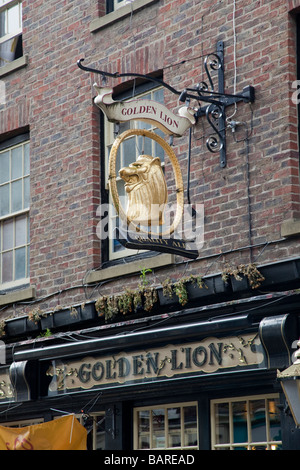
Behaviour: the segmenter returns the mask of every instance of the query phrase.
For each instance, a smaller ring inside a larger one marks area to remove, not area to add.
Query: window
[[[87,441],[87,450],[105,450],[105,412],[99,412],[101,413],[89,414],[85,420],[82,415],[78,416],[80,422],[86,429],[88,434]]]
[[[29,282],[29,204],[30,200],[29,181],[29,141],[24,142],[13,145],[0,150],[0,264],[1,268],[0,277],[0,284],[6,288],[17,286]]]
[[[174,404],[162,405],[154,407],[138,408],[134,409],[134,449],[198,449],[198,432],[197,403],[186,403],[184,404]]]
[[[212,450],[281,450],[281,434],[279,410],[278,408],[279,402],[277,395],[270,395],[265,397],[258,396],[237,398],[224,400],[215,400],[211,402],[212,436]]]
[[[119,151],[117,173],[122,167],[127,166],[139,156],[144,153],[153,156],[159,157],[163,165],[164,160],[164,150],[154,141],[146,137],[138,136],[132,136],[124,141],[121,145]],[[130,128],[154,130],[163,137],[163,132],[158,129],[154,129],[150,124],[140,121],[129,121],[118,125],[110,123],[105,119],[105,131],[106,153],[105,159],[106,163],[106,173],[105,177],[106,185],[106,189],[108,192],[108,166],[109,152],[117,134],[121,134],[126,130]],[[116,212],[113,207],[111,199],[109,202],[109,207],[111,212],[108,217],[109,221],[109,258],[111,260],[138,253],[133,250],[125,249],[114,236],[115,231],[118,226],[118,217]],[[142,99],[150,99],[158,102],[163,103],[163,88],[156,88],[140,94],[135,98]],[[125,212],[126,204],[124,182],[120,177],[117,181],[118,192]]]
[[[22,57],[23,53],[22,42],[22,2],[19,0],[0,0],[0,67],[4,66],[18,58]]]
[[[131,3],[133,3],[134,0],[107,0],[107,13],[109,13],[116,10],[121,7]]]

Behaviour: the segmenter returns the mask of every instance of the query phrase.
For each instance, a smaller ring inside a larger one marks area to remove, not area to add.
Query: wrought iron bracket
[[[223,169],[226,165],[226,131],[229,125],[226,115],[226,108],[239,102],[252,103],[255,101],[255,88],[251,86],[246,86],[240,94],[226,94],[224,90],[224,45],[223,41],[218,41],[215,53],[210,53],[205,57],[204,62],[205,71],[208,82],[202,81],[192,88],[187,88],[183,91],[179,91],[174,88],[162,80],[152,76],[135,73],[111,73],[83,66],[84,59],[77,60],[77,64],[80,69],[90,72],[99,74],[103,77],[110,77],[114,78],[127,77],[138,77],[153,81],[166,88],[173,93],[179,96],[179,101],[188,103],[192,100],[197,100],[199,107],[195,111],[196,122],[204,115],[213,131],[206,140],[206,144],[209,151],[215,153],[219,152],[220,156],[220,165]],[[217,92],[214,81],[216,78],[211,76],[213,71],[217,71]]]
[[[207,78],[209,83],[203,81],[193,88],[188,88],[181,93],[179,100],[183,102],[191,99],[199,101],[200,105],[195,114],[197,121],[204,115],[214,132],[207,138],[206,143],[208,150],[212,152],[219,152],[220,156],[220,165],[223,169],[226,165],[226,130],[228,126],[226,119],[226,108],[239,102],[252,103],[255,101],[255,88],[251,86],[246,86],[240,94],[226,94],[224,90],[224,43],[220,40],[217,44],[217,49],[215,53],[208,54],[205,58],[204,65]],[[218,91],[215,91],[215,85],[210,71],[217,71]],[[201,102],[208,103],[201,106]]]

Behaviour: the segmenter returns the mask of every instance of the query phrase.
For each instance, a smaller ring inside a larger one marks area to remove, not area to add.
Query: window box
[[[39,322],[35,322],[31,320],[26,316],[22,317],[19,317],[7,320],[6,319],[5,327],[5,331],[7,335],[7,336],[11,337],[20,336],[26,336],[31,334],[29,333],[36,333],[40,331],[40,326]]]
[[[199,287],[196,282],[191,282],[187,283],[187,288],[189,300],[196,300],[217,294],[225,294],[231,291],[230,286],[222,280],[221,274],[217,275],[213,275],[208,277],[203,278],[203,287]]]
[[[96,312],[95,308],[94,303],[87,303],[89,304],[84,304],[70,307],[53,313],[53,327],[57,328],[80,323],[84,321],[90,321],[96,318]]]
[[[203,285],[201,288],[198,284],[196,280],[192,281],[187,280],[184,284],[186,289],[187,297],[187,302],[202,300],[200,299],[205,298],[211,297],[215,295],[224,294],[231,292],[231,288],[229,284],[224,282],[221,274],[217,274],[219,275],[214,275],[203,278]],[[180,304],[178,295],[176,295],[174,285],[173,285],[171,290],[168,293],[164,292],[164,288],[158,288],[158,294],[161,307],[162,306],[172,306],[176,304]]]

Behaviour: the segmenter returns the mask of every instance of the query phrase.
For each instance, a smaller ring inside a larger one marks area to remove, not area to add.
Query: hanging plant
[[[95,308],[99,317],[106,317],[107,311],[107,296],[100,296],[95,303]]]
[[[132,312],[133,308],[133,300],[134,296],[132,291],[128,289],[126,289],[126,291],[122,294],[118,296],[118,305],[120,313],[122,313],[124,315],[128,313]]]
[[[5,320],[1,319],[3,320],[0,320],[0,337],[5,336],[5,324],[6,326]]]
[[[143,292],[144,302],[144,310],[148,312],[152,310],[153,306],[156,304],[158,300],[158,296],[156,288],[152,287],[152,288],[147,287]]]
[[[36,325],[39,322],[41,317],[43,313],[39,308],[37,308],[29,312],[28,316],[29,320],[35,323]]]
[[[166,297],[172,297],[174,292],[173,291],[173,285],[171,280],[169,279],[171,278],[167,278],[162,284],[163,290],[163,295]]]
[[[242,281],[245,276],[248,280],[251,288],[254,289],[258,288],[265,279],[264,277],[257,268],[256,264],[252,263],[248,265],[241,264],[234,268],[228,265],[226,267],[222,274],[222,278],[224,282],[228,282],[230,276],[233,276],[236,281]]]
[[[174,286],[174,291],[177,296],[179,300],[179,302],[183,307],[188,301],[188,294],[187,290],[186,285],[187,280],[183,278],[175,283]]]

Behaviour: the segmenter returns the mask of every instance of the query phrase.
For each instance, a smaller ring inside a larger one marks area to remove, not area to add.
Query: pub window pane
[[[17,212],[21,210],[22,210],[22,194],[23,196],[22,180],[14,181],[11,185],[11,208],[12,212]]]
[[[9,201],[10,203],[9,192],[10,186],[7,184],[3,186],[0,186],[0,217],[9,214],[10,210]]]
[[[169,443],[169,447],[180,447],[181,445],[181,409],[179,408],[169,408],[168,411],[168,425],[169,437],[168,435]]]
[[[11,178],[13,179],[17,179],[23,176],[23,164],[22,147],[17,147],[12,150],[11,154],[12,172]]]
[[[157,409],[152,412],[152,416],[153,436],[153,447],[156,448],[164,448],[165,446],[165,410],[163,409]]]
[[[14,234],[13,219],[9,219],[9,220],[4,222],[3,225],[3,248],[2,246],[3,251],[5,251],[13,248],[14,244],[13,239],[14,241]]]
[[[27,177],[23,179],[24,183],[24,207],[23,207],[24,209],[29,208],[30,204],[30,179],[31,178]]]
[[[229,403],[220,403],[222,404],[217,404],[215,405],[216,413],[215,411],[216,420],[215,435],[217,444],[221,444],[228,443],[230,439],[229,438]]]
[[[281,439],[278,403],[278,396],[273,395],[269,396],[246,397],[237,399],[212,400],[212,449],[219,450],[280,450],[282,446]]]
[[[135,419],[134,423],[135,449],[198,449],[198,433],[197,408],[196,404],[171,404],[154,407],[149,407],[146,409],[136,409],[134,413]]]
[[[123,154],[122,162],[122,166],[129,166],[129,165],[132,161],[133,154],[134,156],[136,152],[135,149],[135,139],[133,138],[129,138],[124,141],[122,150]]]
[[[10,178],[10,167],[9,152],[2,152],[4,153],[0,154],[0,184],[2,184],[8,182]]]
[[[247,417],[246,402],[236,402],[238,403],[233,403],[233,420],[234,438],[234,442],[237,443],[247,442],[248,438],[247,431]]]
[[[268,412],[270,423],[270,437],[271,441],[281,441],[281,426],[280,419],[279,404],[279,400],[277,399],[269,399],[268,402]]]
[[[0,255],[2,261],[0,275],[0,284],[11,283],[12,288],[17,282],[17,286],[21,284],[20,280],[27,278],[29,275],[29,214],[30,190],[29,167],[29,142],[24,142],[20,144],[14,145],[0,152],[0,169],[4,171],[1,173],[0,194],[0,237],[3,241],[0,245]]]
[[[27,233],[27,217],[25,216],[21,216],[16,218],[15,227],[15,245],[16,247],[27,244],[26,243]]]
[[[29,144],[28,143],[24,145],[24,175],[29,175],[30,169],[29,149]]]
[[[20,26],[19,7],[18,3],[7,10],[7,33],[9,34],[19,30]]]
[[[267,436],[266,435],[266,421],[265,404],[264,400],[258,400],[250,402],[250,410],[251,428],[252,442],[259,442],[266,441]]]
[[[2,281],[5,282],[11,282],[13,279],[13,251],[11,251],[3,253],[2,258]]]
[[[145,410],[138,413],[138,448],[141,449],[149,449],[150,447],[150,412],[149,410]]]
[[[20,248],[15,250],[15,278],[16,280],[21,279],[26,277],[26,251],[25,246],[24,248]]]
[[[197,410],[195,406],[189,406],[183,408],[184,418],[184,445],[185,447],[190,446],[197,446],[198,439],[197,437],[198,433],[197,428]]]

